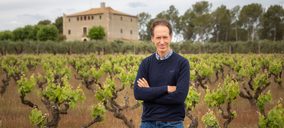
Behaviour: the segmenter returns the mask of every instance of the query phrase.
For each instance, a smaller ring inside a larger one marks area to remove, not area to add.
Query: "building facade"
[[[90,39],[87,36],[90,29],[94,26],[102,26],[104,29],[106,33],[106,39],[109,40],[123,39],[124,40],[138,40],[139,36],[138,31],[138,17],[134,16],[118,11],[115,10],[110,7],[105,7],[105,3],[101,3],[101,7],[99,8],[93,8],[86,11],[80,12],[74,14],[66,15],[64,13],[63,20],[63,33],[65,36],[67,41],[73,41],[75,40],[86,41]]]

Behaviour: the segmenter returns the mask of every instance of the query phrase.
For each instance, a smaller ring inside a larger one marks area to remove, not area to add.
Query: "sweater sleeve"
[[[190,74],[190,68],[188,60],[185,60],[181,65],[181,70],[180,70],[178,78],[176,87],[176,91],[172,93],[168,93],[168,94],[157,98],[157,99],[154,100],[155,103],[162,104],[183,104],[185,100],[188,93],[189,88]]]
[[[134,83],[134,95],[136,100],[151,101],[166,94],[167,94],[167,86],[156,87],[142,88],[138,86],[137,80],[141,78],[145,78],[148,82],[147,77],[147,71],[145,67],[148,62],[144,60],[140,65],[139,68],[136,78],[135,82]]]

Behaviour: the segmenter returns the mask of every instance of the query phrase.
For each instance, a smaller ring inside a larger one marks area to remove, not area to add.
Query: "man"
[[[186,97],[188,93],[189,85],[189,64],[188,60],[176,53],[170,48],[170,43],[172,39],[172,28],[168,21],[158,19],[153,22],[151,26],[151,40],[154,44],[157,52],[146,58],[141,62],[134,85],[134,93],[136,100],[143,100],[143,112],[142,117],[141,128],[183,128],[183,122],[185,115],[185,106],[184,102]]]

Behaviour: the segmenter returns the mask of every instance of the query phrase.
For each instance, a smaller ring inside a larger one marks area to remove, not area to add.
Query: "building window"
[[[77,21],[79,21],[79,17],[77,17]]]
[[[83,19],[82,15],[80,18],[81,22]]]
[[[71,20],[69,17],[68,21],[70,22]]]
[[[122,15],[120,18],[121,22],[123,19]]]
[[[131,36],[133,33],[133,31],[131,29],[130,32]]]
[[[123,29],[120,29],[120,33],[122,34],[123,33]]]
[[[84,18],[85,21],[87,19],[85,15]]]
[[[100,21],[102,18],[101,14],[99,17]]]
[[[94,16],[91,16],[92,21],[94,18]]]
[[[83,27],[83,36],[86,36],[87,34],[87,27]]]
[[[131,21],[132,23],[132,19],[131,17]]]
[[[68,35],[71,35],[71,30],[69,29],[68,31]]]
[[[88,20],[90,20],[90,16],[88,16]]]

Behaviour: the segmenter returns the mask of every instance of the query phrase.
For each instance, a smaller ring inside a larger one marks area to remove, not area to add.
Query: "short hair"
[[[169,35],[173,36],[172,35],[172,26],[171,25],[167,20],[163,19],[155,19],[151,25],[150,32],[151,32],[151,36],[154,36],[154,28],[159,25],[166,26],[169,30]]]

